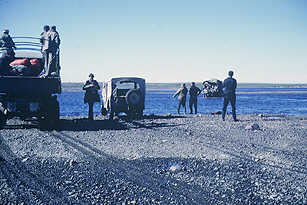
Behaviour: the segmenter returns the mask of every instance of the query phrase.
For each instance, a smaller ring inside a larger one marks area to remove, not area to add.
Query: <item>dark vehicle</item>
[[[59,104],[57,100],[57,94],[61,94],[61,84],[59,58],[59,50],[57,51],[56,60],[56,71],[53,75],[46,77],[40,77],[44,70],[44,65],[39,38],[25,37],[13,37],[16,45],[15,56],[15,63],[19,60],[27,62],[32,61],[36,63],[32,65],[22,66],[23,70],[11,64],[6,68],[0,67],[0,70],[8,70],[8,73],[0,75],[0,101],[6,109],[7,108],[10,112],[10,117],[18,117],[23,120],[29,119],[29,118],[38,120],[40,128],[47,129],[56,129],[59,123]],[[0,128],[3,128],[7,120],[3,113],[0,113]]]
[[[112,78],[109,82],[103,83],[102,88],[102,97],[104,101],[102,105],[102,114],[105,115],[109,114],[109,119],[113,119],[114,115],[117,115],[122,112],[127,114],[130,117],[143,116],[143,111],[145,107],[145,79],[132,77],[125,77],[121,78]]]
[[[203,89],[204,97],[221,97],[223,96],[222,85],[222,81],[215,79],[211,79],[213,80],[208,80],[203,82]]]

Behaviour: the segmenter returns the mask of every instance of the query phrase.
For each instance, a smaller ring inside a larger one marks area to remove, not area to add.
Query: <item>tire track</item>
[[[205,201],[212,199],[209,195],[209,189],[206,193],[200,186],[188,184],[169,177],[164,177],[156,176],[151,172],[132,165],[127,162],[123,160],[117,161],[119,160],[90,145],[85,143],[78,139],[76,139],[71,136],[60,131],[53,131],[51,134],[56,138],[68,144],[91,158],[96,161],[103,161],[106,166],[111,169],[116,171],[118,175],[125,180],[133,182],[141,187],[145,187],[150,190],[158,194],[162,192],[164,196],[165,195],[171,198],[176,200],[178,204],[182,204],[182,200],[185,200],[189,204],[198,204]],[[162,182],[166,181],[168,182],[166,187]],[[219,200],[215,199],[215,203]],[[181,198],[185,197],[185,199]]]

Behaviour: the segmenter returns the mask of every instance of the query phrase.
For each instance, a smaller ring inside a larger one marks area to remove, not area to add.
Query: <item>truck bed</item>
[[[61,92],[61,82],[60,77],[53,77],[43,78],[35,77],[13,76],[0,76],[0,93],[6,94],[12,96],[12,95],[19,96],[26,96],[41,95],[56,94],[60,94]]]

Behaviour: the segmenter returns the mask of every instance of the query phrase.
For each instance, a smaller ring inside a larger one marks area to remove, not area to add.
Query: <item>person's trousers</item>
[[[224,100],[222,114],[222,119],[224,120],[225,118],[227,107],[229,103],[229,101],[232,107],[232,115],[234,120],[236,120],[236,95],[234,94],[230,94],[232,95],[226,95],[224,96]]]
[[[181,105],[184,109],[184,113],[186,114],[186,98],[181,98],[183,99],[179,99],[178,102],[177,111],[179,115],[180,113],[180,109]]]
[[[54,52],[44,51],[43,54],[44,61],[45,73],[48,77],[51,73],[56,71],[56,52]]]
[[[5,56],[0,56],[0,75],[7,75],[8,73],[8,66],[9,62],[7,57]]]
[[[89,120],[93,120],[94,119],[93,112],[93,108],[94,102],[88,102],[89,109],[88,114],[88,118]]]
[[[190,114],[194,113],[193,112],[193,105],[194,107],[195,114],[197,114],[197,97],[194,98],[194,97],[191,98],[190,96],[189,102]]]

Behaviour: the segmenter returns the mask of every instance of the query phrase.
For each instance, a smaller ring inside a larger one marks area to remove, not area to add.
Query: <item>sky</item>
[[[53,0],[48,2],[41,0],[0,0],[0,29],[9,29],[11,36],[26,36],[39,37],[44,25],[56,25],[61,39],[61,76],[63,82],[84,82],[92,71],[98,81],[106,81],[113,77],[140,77],[145,78],[147,82],[201,82],[209,79],[216,78],[221,80],[227,77],[228,70],[234,70],[234,76],[238,82],[253,83],[307,83],[307,0],[173,0]]]

